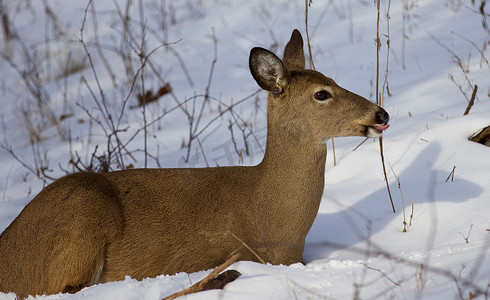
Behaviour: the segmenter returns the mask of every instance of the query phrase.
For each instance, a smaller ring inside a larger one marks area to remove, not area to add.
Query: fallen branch
[[[181,291],[173,294],[162,299],[163,300],[170,300],[182,296],[210,289],[208,283],[212,282],[218,275],[220,273],[227,268],[232,264],[237,261],[241,254],[236,253],[226,261],[226,262],[219,266],[203,279],[197,283],[188,288]],[[231,280],[227,281],[230,282],[235,279],[240,275],[236,270],[235,272],[239,274]],[[229,271],[234,271],[233,269]]]
[[[476,142],[490,147],[490,126],[488,126],[486,127],[474,134],[468,139],[471,141]]]
[[[475,97],[476,97],[476,93],[478,89],[478,87],[475,83],[473,90],[472,95],[466,109],[464,113],[464,115],[467,115],[469,112],[474,103]]]

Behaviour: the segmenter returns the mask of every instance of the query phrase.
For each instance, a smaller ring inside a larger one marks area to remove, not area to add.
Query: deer
[[[0,292],[16,292],[18,297],[65,292],[75,293],[85,287],[100,283],[123,280],[126,275],[138,280],[163,274],[189,273],[216,267],[238,253],[243,261],[261,261],[277,265],[288,265],[301,262],[307,234],[317,214],[323,193],[326,157],[326,141],[334,137],[357,136],[372,138],[380,137],[389,126],[389,115],[385,110],[372,102],[339,86],[330,78],[314,70],[306,69],[302,35],[295,29],[285,48],[282,60],[267,49],[256,47],[250,50],[249,65],[251,75],[262,89],[268,92],[267,107],[267,139],[263,160],[255,166],[239,166],[196,168],[131,169],[103,173],[83,172],[66,175],[50,184],[31,200],[0,236]]]

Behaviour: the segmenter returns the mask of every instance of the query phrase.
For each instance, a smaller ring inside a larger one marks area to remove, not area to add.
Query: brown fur
[[[305,238],[315,218],[323,192],[326,151],[324,142],[331,137],[352,135],[363,136],[374,136],[371,126],[385,124],[388,120],[386,112],[371,102],[336,85],[334,81],[315,71],[305,70],[302,38],[298,31],[294,31],[285,51],[284,63],[265,49],[254,48],[251,53],[250,64],[252,74],[261,87],[271,92],[268,99],[268,137],[264,159],[259,165],[251,167],[230,167],[191,169],[135,169],[102,174],[82,173],[69,175],[52,183],[31,201],[0,237],[0,291],[6,292],[15,291],[20,298],[29,295],[76,291],[94,283],[122,280],[126,274],[136,279],[180,272],[192,272],[215,267],[239,251],[243,260],[259,260],[242,243],[254,250],[262,259],[273,264],[289,264],[302,261]],[[326,88],[334,97],[326,101],[315,101],[314,93]]]

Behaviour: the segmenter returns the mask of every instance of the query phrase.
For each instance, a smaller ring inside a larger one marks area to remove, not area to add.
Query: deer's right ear
[[[289,82],[289,73],[284,66],[283,62],[273,53],[263,48],[256,47],[252,49],[250,53],[249,66],[252,76],[261,88],[272,93],[277,97],[285,90]]]

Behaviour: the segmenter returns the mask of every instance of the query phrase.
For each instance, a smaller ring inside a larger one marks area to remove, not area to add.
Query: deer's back
[[[246,208],[248,198],[254,196],[256,185],[252,177],[253,167],[232,167],[228,168],[182,169],[148,169],[109,173],[105,175],[117,187],[121,200],[124,222],[124,228],[121,236],[108,246],[105,272],[102,281],[122,280],[126,274],[138,279],[163,274],[171,274],[184,271],[192,272],[213,267],[222,262],[234,251],[240,248],[240,244],[230,233],[244,237],[251,235],[246,230],[256,217],[252,210]]]

